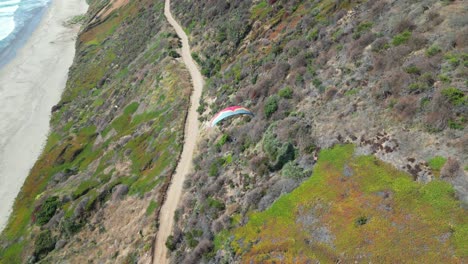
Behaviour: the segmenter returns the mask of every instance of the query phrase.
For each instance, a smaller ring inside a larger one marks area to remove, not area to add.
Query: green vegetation
[[[407,42],[411,36],[411,32],[407,30],[403,32],[394,36],[392,40],[392,44],[395,46],[398,46]]]
[[[288,86],[284,88],[280,90],[279,89],[278,95],[283,98],[290,99],[291,99],[293,94],[293,90]]]
[[[460,64],[460,58],[456,55],[458,54],[450,53],[451,52],[444,54],[444,57],[451,66],[456,67]]]
[[[85,180],[87,181],[82,181],[77,188],[73,191],[72,195],[73,199],[76,199],[84,195],[89,191],[95,187],[99,185],[99,181],[95,180]]]
[[[345,96],[352,96],[358,94],[359,90],[358,88],[354,88],[345,92]]]
[[[61,239],[72,239],[73,235],[80,231],[99,204],[111,198],[111,191],[118,183],[129,186],[129,195],[141,195],[159,186],[174,167],[181,148],[180,135],[188,103],[189,78],[181,63],[168,63],[174,36],[158,33],[164,25],[163,3],[154,4],[152,9],[148,9],[148,1],[128,3],[99,24],[80,33],[77,43],[76,57],[70,71],[66,89],[56,111],[52,115],[52,130],[42,154],[32,169],[15,203],[12,215],[0,238],[1,243],[8,246],[0,249],[0,263],[23,263],[34,253],[33,243],[39,236],[39,228],[31,226],[33,222],[42,225],[48,222],[57,210],[62,210],[66,213],[58,225],[51,227],[51,237],[44,233],[35,245],[42,245],[37,250],[38,254],[45,256],[52,248],[44,242]],[[86,198],[86,203],[81,205],[86,212],[78,217],[73,217],[75,209]],[[52,186],[54,176],[67,175],[60,178],[60,187]],[[57,197],[65,197],[71,195],[71,201],[62,204]],[[157,205],[149,203],[148,212],[156,210]],[[143,240],[131,247],[139,247]],[[124,170],[119,173],[118,166]]]
[[[149,205],[146,210],[146,215],[149,216],[154,213],[154,212],[158,206],[157,202],[156,202],[152,200],[151,200]]]
[[[278,96],[274,95],[273,95],[266,99],[266,101],[264,107],[265,116],[268,118],[269,118],[273,115],[272,114],[276,112],[278,108],[279,99]]]
[[[405,69],[406,72],[410,74],[414,74],[419,75],[421,74],[421,70],[415,66],[413,65],[410,66],[406,68]]]
[[[428,89],[429,87],[428,88],[427,84],[420,82],[414,82],[416,83],[411,83],[408,87],[408,88],[410,91],[411,92],[422,92]]]
[[[428,160],[429,167],[433,170],[435,170],[440,171],[440,170],[443,166],[447,160],[445,157],[440,156],[436,156]]]
[[[173,235],[169,235],[165,243],[166,247],[171,251],[174,251],[176,248],[176,244],[172,241],[174,241],[174,239]]]
[[[50,230],[46,230],[39,233],[39,234],[35,241],[35,245],[34,254],[36,256],[40,259],[46,255],[51,251],[54,249],[56,241],[52,236],[52,234]]]
[[[224,203],[218,200],[211,197],[209,197],[207,201],[208,201],[208,206],[209,206],[218,210],[224,210],[225,208],[225,207]]]
[[[468,99],[464,92],[454,87],[448,87],[450,88],[446,88],[442,89],[441,94],[447,98],[452,104],[456,106],[465,105],[468,103]]]
[[[369,21],[364,21],[366,22],[361,22],[357,27],[355,33],[354,31],[353,38],[356,39],[357,39],[361,37],[362,33],[369,31],[372,28],[373,24],[373,23]]]
[[[233,230],[235,238],[231,245],[237,255],[242,255],[243,261],[278,261],[273,252],[282,251],[282,259],[315,259],[326,262],[332,260],[345,251],[349,259],[356,257],[364,250],[370,254],[365,258],[383,261],[402,261],[409,258],[425,262],[455,260],[446,252],[451,252],[450,248],[454,247],[459,257],[467,257],[466,242],[462,238],[466,233],[468,223],[465,212],[453,196],[453,189],[448,183],[437,180],[425,185],[413,181],[410,176],[378,160],[372,156],[353,156],[354,147],[350,145],[341,145],[328,150],[321,151],[313,176],[291,193],[284,195],[265,211],[251,213],[247,225]],[[326,227],[330,233],[332,240],[326,243],[314,242],[313,230],[320,227]],[[218,246],[223,246],[224,242],[229,236],[222,232],[215,240]],[[343,166],[349,166],[355,173],[349,177],[343,177]],[[436,238],[450,231],[454,235],[445,242]],[[381,208],[390,205],[392,209],[382,212]],[[306,222],[307,216],[314,217],[314,221]],[[428,254],[417,254],[424,248]],[[392,244],[392,251],[387,246]]]
[[[60,201],[59,201],[57,196],[53,196],[48,198],[42,204],[40,209],[36,215],[36,223],[39,225],[43,225],[47,223],[52,217],[55,213],[57,209],[60,205]]]
[[[426,55],[430,57],[431,57],[441,52],[441,48],[438,45],[434,44],[430,46],[426,51]]]
[[[257,5],[252,8],[251,13],[251,18],[261,20],[265,18],[266,16],[272,9],[266,0],[261,0]]]
[[[284,165],[281,171],[282,176],[287,178],[300,179],[304,178],[308,176],[308,173],[306,172],[295,163],[296,162],[290,161]]]

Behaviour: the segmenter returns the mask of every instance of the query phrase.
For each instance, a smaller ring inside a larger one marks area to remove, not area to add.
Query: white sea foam
[[[15,12],[19,7],[18,3],[21,1],[17,0],[12,0],[4,1],[0,0],[0,41],[4,39],[13,32],[15,28],[15,24],[14,17]]]
[[[14,39],[17,33],[31,21],[33,17],[37,12],[36,10],[45,6],[51,1],[49,0],[0,0],[0,49],[8,45],[8,43]]]

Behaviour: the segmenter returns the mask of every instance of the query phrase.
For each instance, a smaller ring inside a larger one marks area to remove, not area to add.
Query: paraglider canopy
[[[220,121],[232,116],[244,114],[253,116],[253,113],[249,110],[241,106],[232,106],[222,110],[219,112],[212,118],[210,123],[212,127],[214,126]]]

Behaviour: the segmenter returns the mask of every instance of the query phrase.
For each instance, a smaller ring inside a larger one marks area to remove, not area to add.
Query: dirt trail
[[[181,26],[175,21],[170,12],[170,0],[166,0],[164,13],[169,22],[175,30],[177,34],[181,39],[182,43],[182,58],[190,73],[193,85],[193,90],[191,98],[191,102],[185,126],[184,144],[182,153],[170,186],[167,193],[166,199],[161,209],[159,221],[160,223],[156,241],[153,263],[158,264],[167,263],[167,249],[165,245],[166,239],[172,232],[174,214],[180,199],[183,184],[185,177],[190,171],[192,163],[192,158],[196,143],[199,129],[198,114],[196,110],[198,109],[203,85],[203,78],[194,61],[192,58],[187,36]]]

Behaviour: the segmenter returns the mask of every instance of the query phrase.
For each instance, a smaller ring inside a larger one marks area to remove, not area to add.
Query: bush
[[[223,146],[224,144],[230,140],[230,139],[229,135],[225,134],[223,134],[216,144],[219,147]]]
[[[166,247],[171,251],[174,251],[176,248],[176,244],[174,240],[174,236],[173,235],[169,235],[165,243]]]
[[[55,238],[53,238],[50,230],[45,230],[39,234],[35,241],[35,244],[34,255],[40,259],[44,257],[55,248],[55,244],[56,242]]]
[[[276,160],[278,150],[281,146],[281,144],[274,133],[273,132],[274,127],[270,126],[264,134],[263,137],[262,143],[263,149],[270,159],[271,160]]]
[[[411,36],[411,32],[406,30],[406,31],[403,32],[394,36],[393,40],[392,38],[392,43],[394,46],[398,46],[407,42]]]
[[[292,98],[293,91],[290,87],[286,87],[282,89],[278,92],[278,95],[283,98],[290,99]]]
[[[434,56],[435,55],[440,52],[441,52],[441,48],[438,46],[434,44],[433,45],[429,47],[426,51],[426,55],[430,57]]]
[[[463,118],[461,121],[453,120],[449,120],[448,123],[449,128],[458,130],[462,130],[464,129],[463,120],[464,122]]]
[[[412,93],[419,93],[424,91],[427,90],[428,86],[425,84],[420,82],[416,82],[409,85],[408,88]]]
[[[218,200],[211,197],[207,199],[208,205],[210,207],[214,208],[218,210],[224,210],[225,208],[225,207],[224,203]]]
[[[360,216],[362,217],[357,218],[355,221],[356,226],[360,226],[364,225],[368,222],[368,218],[364,216]]]
[[[278,154],[275,165],[274,164],[274,169],[277,170],[281,169],[286,163],[292,160],[294,160],[295,156],[295,150],[292,144],[290,143],[286,143],[278,150]]]
[[[264,106],[265,117],[270,118],[272,114],[276,112],[278,108],[278,103],[279,101],[278,96],[275,95],[268,97]]]
[[[443,166],[446,163],[447,159],[441,156],[436,156],[428,160],[429,167],[433,170],[440,170]]]
[[[301,168],[293,161],[289,161],[291,162],[286,163],[282,169],[281,172],[281,174],[283,177],[295,179],[301,179],[307,177],[307,173]]]
[[[419,75],[421,74],[421,70],[417,67],[415,65],[411,65],[411,66],[405,68],[405,72],[407,72],[409,74],[414,74]]]
[[[170,50],[168,54],[170,57],[175,58],[179,58],[180,56],[180,54],[174,50]]]
[[[209,170],[209,176],[214,177],[218,176],[219,174],[219,167],[221,167],[223,165],[224,161],[222,158],[219,158],[215,160],[211,163]]]
[[[463,105],[467,104],[467,99],[465,95],[464,96],[464,92],[454,87],[448,87],[450,88],[446,88],[442,89],[441,94],[451,103],[456,106]]]
[[[57,196],[53,196],[46,199],[41,206],[40,210],[39,211],[36,215],[36,223],[39,225],[43,225],[47,223],[53,216],[60,205],[60,203]]]

